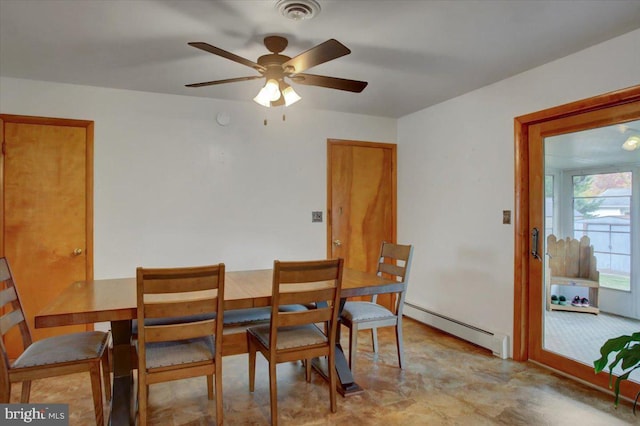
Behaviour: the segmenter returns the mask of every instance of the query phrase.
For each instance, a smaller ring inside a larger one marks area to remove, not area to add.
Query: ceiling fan
[[[185,85],[188,87],[200,87],[265,78],[266,84],[253,100],[266,107],[284,105],[288,106],[302,99],[285,80],[285,77],[296,83],[359,93],[367,86],[368,82],[326,76],[303,73],[303,71],[323,63],[333,60],[351,53],[349,49],[335,39],[328,40],[292,58],[281,53],[288,45],[287,39],[279,36],[269,36],[264,39],[264,44],[270,53],[259,57],[257,63],[203,42],[188,42],[189,45],[247,66],[257,71],[261,75],[233,78]]]

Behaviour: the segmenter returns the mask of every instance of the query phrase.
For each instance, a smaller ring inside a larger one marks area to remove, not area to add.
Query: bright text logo
[[[1,423],[8,426],[11,425],[19,425],[30,424],[42,426],[57,426],[68,425],[68,404],[0,404],[0,419],[5,420]]]

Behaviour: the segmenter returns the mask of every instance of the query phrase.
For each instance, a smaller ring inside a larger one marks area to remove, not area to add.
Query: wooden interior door
[[[327,254],[329,258],[341,257],[345,259],[345,267],[370,272],[376,271],[382,241],[396,242],[396,144],[335,140],[329,139],[328,144],[328,201]],[[380,304],[390,307],[390,296],[382,296],[377,299]]]
[[[73,282],[93,278],[92,239],[93,224],[92,193],[93,159],[93,122],[87,121],[2,115],[2,180],[1,243],[0,248],[10,264],[34,340],[53,335],[86,330],[85,326],[34,329],[33,316],[44,308],[54,297]],[[11,356],[19,354],[23,347],[16,329],[6,337],[6,344]]]

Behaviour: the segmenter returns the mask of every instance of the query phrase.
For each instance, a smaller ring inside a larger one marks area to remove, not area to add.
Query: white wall
[[[514,284],[514,225],[502,225],[502,210],[514,210],[514,117],[631,86],[640,84],[640,29],[620,37],[459,97],[401,118],[398,123],[398,188],[398,240],[415,244],[410,286],[407,297],[408,302],[487,330],[512,336]]]
[[[284,124],[275,112],[269,116],[269,126],[262,126],[265,110],[254,104],[0,78],[0,112],[5,113],[95,120],[95,278],[131,276],[137,265],[155,266],[224,261],[229,270],[269,267],[273,259],[325,257],[325,224],[311,224],[311,211],[326,208],[326,138],[339,138],[398,143],[398,242],[416,245],[407,301],[484,329],[513,336],[513,225],[501,225],[502,210],[514,210],[514,158],[513,117],[640,83],[640,30],[397,120],[322,111],[304,111],[291,107]],[[230,113],[233,122],[226,128],[216,125],[215,116],[220,110]]]
[[[224,261],[228,270],[271,267],[273,260],[324,258],[326,254],[326,223],[311,223],[311,210],[326,211],[326,138],[338,138],[396,143],[396,120],[392,119],[322,111],[305,111],[289,107],[285,123],[281,117],[281,110],[269,111],[251,102],[236,102],[2,78],[0,82],[0,113],[95,120],[95,233],[95,278],[133,276],[136,266],[193,265]],[[226,127],[219,126],[214,117],[221,111],[229,112],[232,122]],[[268,126],[262,125],[267,113]]]

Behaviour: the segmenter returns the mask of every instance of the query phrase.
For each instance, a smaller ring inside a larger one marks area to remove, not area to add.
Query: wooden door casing
[[[2,198],[0,245],[3,256],[7,257],[13,271],[20,296],[34,340],[54,335],[86,330],[85,325],[44,330],[34,328],[33,317],[73,281],[93,279],[93,210],[92,206],[93,168],[93,122],[88,121],[2,115],[3,146],[1,184]],[[11,356],[16,355],[23,349],[17,333],[11,333],[4,339]]]
[[[327,233],[327,258],[341,257],[345,258],[345,267],[368,272],[376,272],[380,248],[382,241],[396,242],[396,144],[391,144],[329,139],[327,161],[328,169],[327,214],[328,218]],[[388,307],[391,298],[387,295],[379,298],[378,303]],[[336,240],[340,240],[340,245],[333,244]]]

